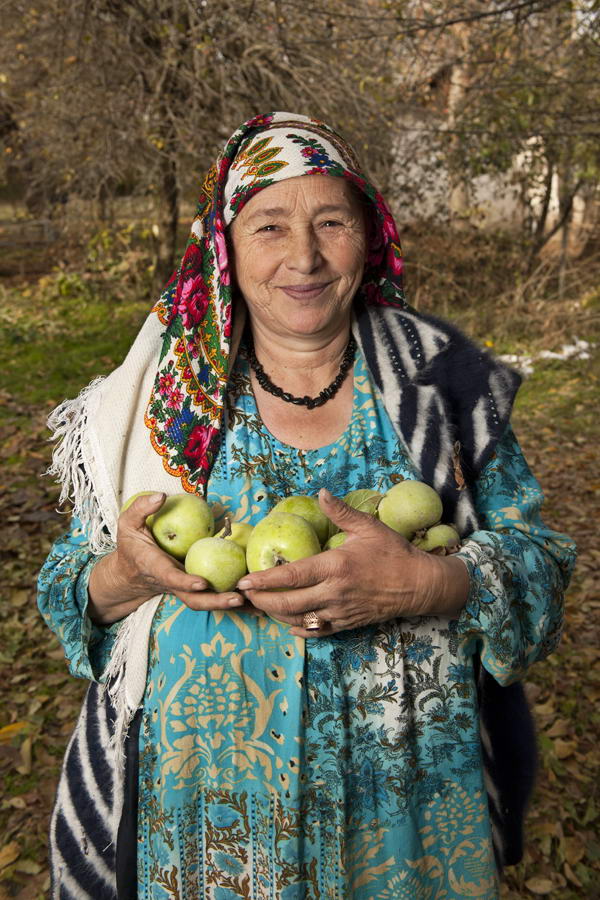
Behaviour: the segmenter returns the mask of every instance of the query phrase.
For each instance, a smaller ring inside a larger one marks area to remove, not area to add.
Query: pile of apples
[[[146,523],[159,547],[184,563],[187,572],[204,578],[216,593],[230,591],[246,573],[263,570],[340,547],[348,537],[324,515],[315,496],[295,495],[279,501],[267,515],[254,526],[225,519],[225,527],[214,535],[215,521],[211,506],[198,495],[184,493],[168,496],[159,511],[147,518]],[[414,480],[402,480],[383,494],[374,490],[364,489],[352,491],[343,498],[348,505],[376,518],[424,551],[444,554],[454,552],[460,546],[460,538],[454,527],[441,523],[442,503],[436,491],[425,483]],[[139,495],[153,493],[144,490],[128,500],[123,507],[124,511]]]

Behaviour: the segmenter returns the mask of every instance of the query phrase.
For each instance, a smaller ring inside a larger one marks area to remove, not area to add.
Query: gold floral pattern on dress
[[[285,788],[289,763],[299,750],[295,740],[282,741],[284,721],[293,716],[291,697],[295,696],[295,713],[299,723],[302,689],[298,678],[303,671],[304,641],[289,635],[288,627],[266,617],[248,617],[235,612],[216,612],[212,617],[218,629],[209,640],[201,640],[197,645],[184,643],[177,654],[168,660],[174,675],[166,680],[164,670],[157,679],[150,679],[147,694],[152,708],[151,717],[160,735],[161,753],[161,780],[170,779],[175,790],[217,786],[230,791],[250,777],[264,784],[265,791],[272,791],[274,781]],[[154,632],[155,647],[183,617],[191,624],[195,614],[174,597],[163,600]],[[262,667],[256,668],[256,657],[266,660]]]

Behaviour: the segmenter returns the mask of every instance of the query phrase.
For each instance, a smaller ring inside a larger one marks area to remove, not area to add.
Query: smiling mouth
[[[325,283],[296,285],[284,285],[280,287],[283,292],[294,298],[307,299],[318,296],[324,289],[328,287],[331,282],[323,282]]]

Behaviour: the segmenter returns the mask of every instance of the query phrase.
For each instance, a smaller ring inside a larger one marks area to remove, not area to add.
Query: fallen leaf
[[[12,606],[19,608],[26,605],[30,600],[31,595],[29,590],[18,590],[17,591],[13,591],[10,597],[10,601]]]
[[[38,874],[42,870],[42,866],[38,863],[33,860],[29,859],[24,859],[18,861],[15,866],[15,870],[27,874],[34,875]]]
[[[17,767],[17,772],[22,775],[30,775],[32,768],[32,737],[27,737],[23,742],[20,749],[21,759],[21,765]]]
[[[585,854],[585,846],[582,840],[578,835],[565,837],[564,844],[564,853],[567,863],[574,867],[579,861],[581,861]]]
[[[590,781],[592,776],[585,773],[581,768],[579,763],[573,759],[567,761],[564,765],[565,769],[577,780],[586,783]]]
[[[568,862],[565,862],[564,867],[564,872],[567,879],[573,884],[578,887],[583,887],[582,883],[578,879]]]
[[[544,895],[549,894],[554,890],[555,886],[553,882],[550,879],[536,876],[529,879],[525,882],[525,886],[528,890],[537,895]]]
[[[565,719],[557,719],[545,732],[546,735],[551,738],[558,738],[570,734],[572,729],[572,723],[571,723]]]
[[[15,840],[10,842],[0,849],[0,870],[4,869],[16,860],[21,852],[18,844]]]
[[[588,803],[586,811],[582,820],[582,823],[584,826],[595,820],[594,819],[598,816],[599,811],[597,807],[593,798],[591,798]]]
[[[549,716],[554,714],[555,710],[555,706],[553,698],[551,698],[543,704],[536,704],[534,707],[534,711],[537,716],[544,717]]]
[[[554,741],[554,751],[558,759],[565,759],[572,755],[578,747],[575,741],[564,741],[559,738]]]
[[[41,709],[42,705],[42,701],[38,698],[34,698],[29,707],[28,712],[28,716],[32,717]]]
[[[6,743],[12,740],[12,738],[19,734],[28,727],[29,723],[26,721],[18,721],[0,728],[0,743]]]

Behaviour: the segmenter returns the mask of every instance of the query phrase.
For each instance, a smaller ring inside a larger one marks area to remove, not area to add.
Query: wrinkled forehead
[[[264,129],[243,141],[229,169],[223,195],[224,219],[227,226],[253,196],[270,186],[289,179],[313,175],[328,175],[342,177],[349,171],[358,171],[358,164],[351,149],[340,140],[318,127],[311,128],[285,127],[278,123],[277,127]]]
[[[232,222],[232,228],[251,223],[258,219],[266,218],[309,217],[322,214],[333,215],[362,215],[363,206],[359,197],[360,192],[346,178],[320,175],[298,176],[266,186],[248,200]]]

